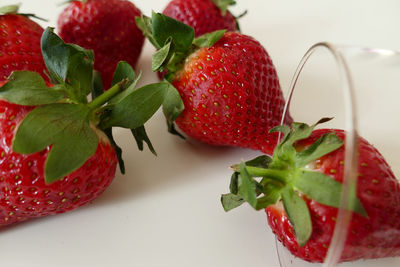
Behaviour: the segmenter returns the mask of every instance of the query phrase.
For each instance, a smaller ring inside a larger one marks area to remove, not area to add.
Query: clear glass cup
[[[302,59],[293,78],[287,97],[285,112],[290,112],[295,121],[313,124],[323,117],[335,117],[332,121],[318,127],[321,128],[338,128],[347,131],[344,172],[345,172],[344,184],[341,201],[341,207],[346,207],[351,186],[358,178],[358,161],[356,137],[357,133],[366,139],[378,149],[390,165],[396,177],[400,178],[400,75],[400,52],[382,49],[375,49],[356,46],[344,46],[327,43],[318,43],[311,47]],[[342,263],[338,263],[343,249],[348,227],[352,214],[339,209],[334,233],[325,260],[323,264],[312,264],[294,257],[278,240],[276,242],[280,265],[285,267],[290,266],[300,267],[315,266],[338,266],[366,267],[371,266],[389,267],[400,266],[400,258],[388,258]]]

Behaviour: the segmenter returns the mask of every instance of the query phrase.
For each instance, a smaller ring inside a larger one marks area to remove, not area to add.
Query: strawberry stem
[[[100,107],[107,102],[116,95],[124,90],[129,81],[128,79],[124,79],[110,88],[110,89],[106,91],[89,103],[87,105],[88,108],[92,110],[96,109]]]
[[[250,176],[259,177],[263,177],[278,181],[284,184],[288,183],[288,177],[290,177],[290,171],[286,170],[270,169],[263,168],[250,166],[246,166],[246,170],[249,174]],[[235,171],[240,172],[240,165],[235,165],[231,167],[235,170]]]

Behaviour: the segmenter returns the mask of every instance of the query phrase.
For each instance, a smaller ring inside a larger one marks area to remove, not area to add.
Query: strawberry
[[[41,54],[40,45],[40,39],[44,29],[40,25],[29,19],[29,14],[17,14],[19,6],[15,5],[16,6],[7,6],[0,8],[0,80],[6,80],[13,70],[30,70],[40,73],[45,79],[46,77],[44,71],[46,68]]]
[[[79,168],[61,179],[49,184],[44,181],[44,166],[50,151],[49,147],[39,152],[26,155],[14,152],[11,148],[16,129],[32,108],[9,103],[5,101],[0,101],[0,131],[1,135],[0,156],[0,226],[17,223],[31,218],[60,213],[74,209],[87,203],[96,198],[107,188],[114,178],[117,162],[116,154],[107,138],[100,139],[95,153]]]
[[[315,125],[311,127],[305,124],[294,123],[291,130],[286,126],[273,129],[285,132],[285,137],[275,150],[272,158],[263,156],[251,161],[234,166],[235,171],[231,183],[231,193],[222,196],[222,202],[225,210],[230,210],[247,201],[256,209],[265,209],[269,224],[277,238],[293,255],[310,262],[323,262],[331,242],[338,214],[344,173],[345,151],[344,141],[347,133],[338,129],[323,129],[313,130]],[[400,238],[397,234],[400,230],[400,183],[395,177],[390,167],[378,150],[362,137],[357,136],[358,148],[358,173],[356,191],[351,192],[349,209],[352,213],[340,261],[400,256]],[[253,178],[261,176],[261,180]]]
[[[137,79],[132,67],[127,62],[120,62],[117,66],[113,80],[113,86],[104,92],[98,75],[93,76],[93,53],[76,45],[66,44],[50,29],[46,29],[42,37],[41,47],[44,60],[53,84],[49,86],[38,73],[26,71],[16,71],[11,74],[8,81],[0,82],[0,227],[34,218],[65,212],[83,205],[97,198],[110,184],[114,178],[118,161],[123,174],[124,168],[121,152],[112,135],[112,127],[121,127],[131,129],[141,151],[144,142],[148,143],[149,149],[155,152],[145,132],[144,124],[162,105],[171,87],[166,83],[146,86],[135,90]],[[91,92],[91,102],[86,99]]]
[[[102,77],[105,87],[108,88],[111,84],[114,70],[118,62],[122,60],[128,62],[132,67],[136,65],[141,53],[144,41],[144,37],[136,25],[134,17],[142,15],[140,11],[132,2],[124,0],[83,0],[81,1],[72,1],[59,16],[58,21],[58,28],[60,36],[64,41],[77,44],[87,49],[92,49],[95,54],[95,69],[99,71]]]
[[[245,12],[237,17],[235,17],[228,11],[228,7],[237,3],[233,0],[173,0],[168,3],[162,14],[180,21],[194,28],[195,36],[200,36],[204,34],[213,32],[218,30],[225,29],[228,31],[240,31],[238,20],[248,12]],[[162,80],[166,72],[158,72],[157,74],[160,80]]]
[[[162,14],[180,21],[194,28],[196,37],[198,36],[218,30],[225,29],[229,31],[234,31],[238,30],[236,19],[227,9],[228,6],[236,4],[236,2],[232,0],[173,0],[168,3]]]
[[[270,153],[276,144],[276,133],[266,136],[266,132],[273,126],[280,123],[281,117],[285,102],[280,87],[277,73],[270,57],[264,47],[252,37],[235,32],[218,31],[195,38],[193,28],[166,16],[154,13],[152,19],[143,16],[138,24],[152,43],[159,49],[153,57],[153,70],[167,71],[165,78],[177,89],[183,102],[184,109],[181,114],[176,114],[176,123],[187,136],[212,145],[235,146],[250,148]],[[290,123],[291,119],[289,115],[285,118],[285,123]],[[176,133],[175,127],[170,127],[171,132]]]

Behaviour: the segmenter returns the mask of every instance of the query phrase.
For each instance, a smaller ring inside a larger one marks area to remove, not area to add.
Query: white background
[[[231,172],[228,168],[231,164],[257,156],[258,152],[235,148],[212,147],[191,141],[184,141],[168,134],[162,113],[157,113],[145,127],[158,153],[158,157],[153,156],[149,151],[139,152],[128,131],[120,130],[116,131],[116,138],[123,148],[127,171],[125,176],[118,174],[114,182],[99,199],[80,209],[61,215],[39,219],[4,229],[0,231],[0,266],[5,267],[35,266],[39,267],[110,266],[166,267],[185,266],[202,267],[279,266],[274,239],[267,225],[264,212],[255,212],[246,205],[228,213],[224,212],[219,202],[220,194],[227,192]],[[320,41],[327,41],[344,44],[358,44],[400,50],[400,0],[371,1],[365,0],[303,0],[289,1],[239,0],[237,6],[231,10],[237,15],[247,8],[249,14],[240,20],[243,33],[253,36],[266,47],[276,66],[283,90],[286,91],[296,67],[303,54],[313,44]],[[63,0],[19,0],[22,4],[21,11],[49,19],[49,23],[38,21],[42,26],[55,26],[56,20],[63,7],[58,5]],[[138,68],[144,71],[141,84],[157,81],[156,75],[150,72],[152,48],[147,41]],[[160,11],[166,6],[168,0],[134,0],[135,4],[147,15],[151,14],[151,10]],[[0,0],[0,5],[12,4],[18,1]]]

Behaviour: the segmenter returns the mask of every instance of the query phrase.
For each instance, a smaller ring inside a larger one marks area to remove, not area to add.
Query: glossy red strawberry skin
[[[93,50],[95,54],[95,69],[99,71],[102,77],[105,88],[110,88],[114,71],[118,62],[123,60],[128,62],[131,66],[136,66],[141,53],[144,41],[144,36],[137,26],[135,19],[136,16],[141,16],[141,12],[132,2],[123,0],[89,0],[85,3],[78,1],[72,1],[69,5],[60,15],[58,19],[58,29],[60,37],[66,42],[77,44],[87,49]]]
[[[42,57],[40,45],[41,36],[43,32],[43,28],[35,22],[31,20],[26,16],[14,14],[8,14],[4,15],[0,15],[0,81],[6,80],[13,70],[28,70],[37,72],[43,76],[46,80],[45,72],[46,68]]]
[[[267,154],[271,153],[277,142],[275,134],[266,134],[270,128],[280,124],[283,108],[285,103],[279,83],[277,73],[271,59],[265,49],[254,38],[238,33],[228,32],[219,41],[210,48],[202,48],[191,55],[186,61],[182,70],[177,73],[172,83],[178,90],[182,98],[185,108],[183,112],[176,121],[180,129],[190,137],[212,145],[233,146],[250,148],[262,151]],[[291,123],[289,115],[286,119],[286,123]]]
[[[32,108],[11,104],[0,99],[0,227],[21,222],[29,219],[66,212],[81,206],[97,198],[110,184],[114,177],[117,164],[117,159],[114,151],[110,144],[100,141],[95,154],[87,160],[82,167],[62,179],[47,185],[44,180],[44,166],[50,147],[40,152],[28,155],[23,155],[13,152],[11,145],[16,130],[20,122]]]
[[[360,137],[358,152],[359,152],[357,194],[363,205],[369,217],[366,218],[354,213],[349,227],[344,249],[340,261],[351,261],[359,259],[367,259],[400,256],[400,238],[398,234],[400,230],[400,185],[389,166],[378,150],[364,139]],[[312,236],[304,247],[299,247],[295,238],[292,227],[283,208],[279,203],[266,209],[268,222],[276,236],[291,253],[298,257],[311,262],[323,262],[328,250],[333,233],[338,213],[338,209],[320,204],[303,196],[310,210],[313,228]],[[316,161],[312,168],[329,176],[338,181],[342,182],[344,169],[344,146]],[[325,133],[334,131],[344,141],[345,133],[340,130],[330,130],[322,129],[314,131],[310,137],[297,143],[297,147],[306,147],[310,145]]]
[[[225,29],[229,31],[237,31],[236,21],[233,15],[228,11],[227,11],[225,15],[222,15],[221,11],[212,1],[208,0],[172,0],[166,7],[163,12],[163,14],[178,20],[194,28],[196,37],[198,36],[218,30]]]

